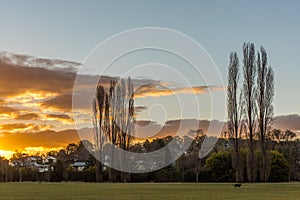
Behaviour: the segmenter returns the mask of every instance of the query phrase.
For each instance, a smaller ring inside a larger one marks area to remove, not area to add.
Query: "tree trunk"
[[[96,160],[95,170],[96,178],[97,183],[98,182],[102,182],[103,181],[103,177],[101,171],[102,173],[101,167],[102,169],[102,166],[99,160]]]

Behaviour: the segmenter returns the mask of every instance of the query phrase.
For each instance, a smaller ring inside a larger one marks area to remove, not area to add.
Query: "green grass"
[[[240,188],[234,188],[231,183],[221,184],[208,183],[194,184],[169,183],[163,184],[156,183],[134,184],[123,184],[71,183],[0,183],[0,199],[8,200],[9,199],[53,199],[102,199],[121,200],[125,199],[148,200],[167,200],[208,199],[222,199],[235,200],[233,199],[265,200],[300,199],[300,183],[258,184],[245,184]]]

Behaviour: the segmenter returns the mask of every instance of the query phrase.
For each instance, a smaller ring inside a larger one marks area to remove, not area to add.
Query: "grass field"
[[[289,183],[267,184],[245,184],[240,188],[235,188],[230,184],[213,184],[209,183],[193,184],[170,183],[162,184],[157,183],[141,184],[108,184],[86,183],[0,183],[0,199],[8,200],[9,199],[53,199],[106,199],[119,200],[123,199],[146,200],[165,200],[208,199],[240,200],[242,199],[257,200],[265,200],[300,199],[300,183]]]

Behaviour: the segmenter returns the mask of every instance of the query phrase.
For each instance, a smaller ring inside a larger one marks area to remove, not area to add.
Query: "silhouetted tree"
[[[8,182],[9,178],[9,165],[8,160],[3,157],[0,156],[0,181]]]
[[[241,136],[242,122],[242,104],[241,93],[239,97],[239,84],[238,86],[240,73],[239,72],[239,60],[236,52],[230,54],[230,60],[228,70],[228,80],[227,101],[227,105],[228,127],[228,135],[229,139],[233,139],[234,159],[234,166],[235,172],[236,182],[241,182],[243,174],[241,166],[241,161],[239,141]]]
[[[243,92],[243,97],[245,108],[245,122],[246,128],[245,132],[248,139],[249,153],[247,160],[247,164],[248,180],[253,183],[256,179],[257,170],[256,161],[256,157],[254,152],[255,148],[255,136],[256,124],[257,112],[256,101],[255,101],[257,93],[256,90],[256,86],[255,82],[256,74],[255,51],[254,43],[244,43],[243,48],[243,65],[244,63],[243,70],[244,75]]]
[[[273,107],[274,87],[274,74],[272,68],[269,66],[267,66],[267,53],[265,49],[261,46],[260,52],[257,53],[257,94],[256,103],[258,107],[258,124],[260,144],[261,151],[260,166],[260,180],[266,182],[268,179],[270,168],[270,156],[267,155],[267,141],[268,133],[270,132],[271,124],[273,120],[274,111]]]
[[[119,79],[118,82],[111,80],[108,95],[105,91],[103,86],[98,86],[96,95],[94,103],[94,122],[95,132],[96,150],[101,155],[105,138],[109,140],[111,144],[124,150],[128,150],[133,138],[134,132],[134,107],[133,84],[129,76],[128,80],[123,79]],[[128,164],[128,158],[125,158],[125,154],[121,155],[115,155],[114,148],[112,148],[111,157],[111,165],[114,166],[113,162],[117,159],[119,159],[123,166]],[[109,179],[115,183],[117,176],[116,171],[110,168],[109,171]],[[121,175],[123,180],[131,179],[128,174],[122,173]],[[100,157],[97,159],[103,160],[105,159]],[[115,156],[121,156],[119,158]]]
[[[103,86],[99,85],[98,87],[97,85],[97,89],[93,105],[94,119],[93,117],[94,131],[95,148],[96,164],[95,168],[96,172],[96,178],[97,182],[98,182],[102,181],[101,170],[102,166],[100,160],[103,159],[99,156],[102,156],[102,152],[104,141],[103,128],[102,130],[103,123],[103,119],[105,96],[105,91]]]

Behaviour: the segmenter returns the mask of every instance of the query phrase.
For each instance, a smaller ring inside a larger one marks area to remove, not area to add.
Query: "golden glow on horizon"
[[[40,146],[38,147],[26,147],[25,150],[21,151],[24,153],[28,153],[26,154],[33,155],[38,153],[41,154],[46,154],[47,152],[54,151],[58,151],[64,147],[50,148],[48,148]]]
[[[7,150],[0,150],[0,156],[6,158],[6,159],[10,159],[11,157],[15,152]]]
[[[43,155],[41,154],[47,155],[45,154],[51,151],[58,151],[64,147],[53,148],[39,147],[27,147],[24,149],[18,149],[19,152],[25,153],[29,155],[37,155],[35,154]],[[0,156],[6,158],[6,159],[10,159],[15,152],[16,154],[16,151],[5,150],[1,150],[0,148]]]

